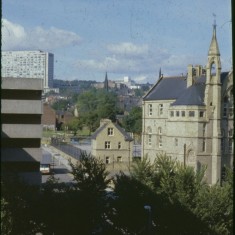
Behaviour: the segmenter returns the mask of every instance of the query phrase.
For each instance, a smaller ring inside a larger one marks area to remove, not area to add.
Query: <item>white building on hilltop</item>
[[[2,60],[1,77],[28,78],[37,78],[43,79],[44,83],[44,89],[51,88],[53,87],[54,65],[54,54],[38,50],[36,51],[2,51]]]
[[[143,122],[142,145],[142,157],[147,156],[152,162],[156,158],[157,154],[166,154],[192,167],[196,170],[200,169],[202,165],[207,165],[206,176],[207,183],[214,184],[221,180],[221,171],[224,166],[232,167],[233,163],[233,135],[234,131],[233,124],[233,72],[221,72],[220,54],[216,36],[216,27],[214,26],[212,39],[208,54],[208,61],[206,67],[188,65],[188,77],[161,77],[157,82],[143,98]]]

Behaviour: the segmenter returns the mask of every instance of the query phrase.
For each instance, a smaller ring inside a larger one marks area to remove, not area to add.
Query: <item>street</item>
[[[52,159],[51,165],[52,173],[54,173],[55,178],[58,178],[59,182],[69,183],[73,182],[73,178],[70,172],[71,168],[69,165],[68,161],[62,157],[59,153],[53,152],[50,148],[46,147],[42,147],[43,154],[46,155],[51,155],[51,159]],[[51,175],[42,175],[42,183],[45,183],[50,176]]]

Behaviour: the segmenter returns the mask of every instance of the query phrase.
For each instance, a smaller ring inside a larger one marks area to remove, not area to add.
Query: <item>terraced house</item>
[[[195,66],[189,65],[187,76],[165,77],[161,77],[143,98],[143,122],[142,145],[142,156],[146,156],[152,161],[156,158],[157,154],[165,153],[185,164],[191,166],[196,170],[200,169],[202,165],[207,165],[206,178],[208,183],[213,184],[220,180],[223,166],[232,166],[233,162],[233,135],[234,131],[233,126],[233,71],[227,72],[221,72],[221,68],[220,53],[216,36],[216,27],[214,24],[213,29],[213,35],[209,49],[207,62],[206,66],[197,65]]]

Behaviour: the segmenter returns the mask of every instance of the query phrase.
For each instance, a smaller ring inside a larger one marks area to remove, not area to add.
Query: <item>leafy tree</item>
[[[130,112],[129,115],[126,116],[123,121],[122,124],[126,131],[135,133],[140,135],[142,131],[142,108],[140,107],[133,107]]]
[[[74,185],[76,190],[78,190],[80,197],[80,201],[83,203],[80,206],[80,210],[83,211],[82,219],[84,223],[85,230],[90,232],[96,228],[98,228],[105,222],[106,200],[106,193],[105,189],[107,188],[111,180],[106,177],[110,174],[106,171],[106,165],[101,161],[83,152],[81,155],[79,163],[75,164],[70,163],[72,170],[72,174],[76,183]]]
[[[69,130],[72,130],[74,134],[75,137],[77,133],[77,131],[82,129],[82,124],[81,120],[80,120],[77,118],[73,118],[67,125]]]
[[[116,103],[117,98],[115,94],[111,92],[109,92],[102,90],[91,89],[91,90],[85,92],[80,95],[79,94],[77,106],[78,106],[79,117],[84,124],[89,127],[90,131],[94,131],[99,125],[100,119],[105,118],[111,119],[113,122],[115,119],[115,117],[118,110],[117,107]]]
[[[52,107],[54,110],[67,110],[67,109],[70,104],[70,102],[68,100],[61,99],[57,100],[54,104],[53,102]]]

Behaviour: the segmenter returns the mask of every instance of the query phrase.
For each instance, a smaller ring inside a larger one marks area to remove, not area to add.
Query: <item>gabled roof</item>
[[[178,98],[175,102],[171,104],[172,106],[179,105],[200,105],[204,106],[204,98],[206,77],[202,76],[200,77],[194,78],[194,84],[186,89]]]
[[[181,77],[171,77],[161,78],[153,87],[143,98],[144,101],[151,100],[166,100],[177,99],[183,91],[185,91],[187,87],[186,77]]]
[[[194,84],[191,86],[187,88],[187,81],[185,77],[174,77],[164,78],[160,79],[146,95],[143,99],[144,101],[151,100],[168,100],[173,99],[176,101],[170,105],[205,105],[204,102],[205,87],[206,81],[206,77],[207,76],[203,75],[202,76],[194,78]],[[221,83],[223,84],[227,78],[228,72],[222,72],[221,75]]]
[[[116,123],[112,123],[121,133],[124,137],[126,141],[131,141],[133,140],[129,134],[122,128],[117,124]],[[104,123],[106,124],[101,125],[93,134],[91,137],[91,139],[96,139],[99,134],[106,128],[109,123]]]

